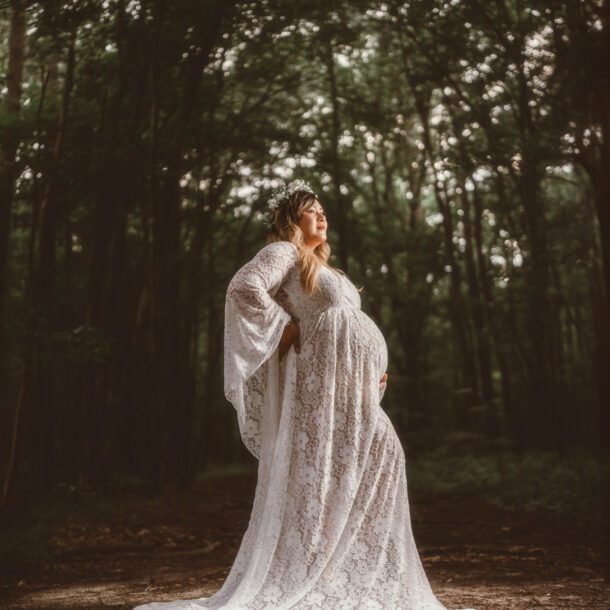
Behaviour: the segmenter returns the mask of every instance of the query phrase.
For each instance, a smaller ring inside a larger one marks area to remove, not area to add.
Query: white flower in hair
[[[267,203],[269,208],[273,210],[277,208],[280,202],[293,194],[299,190],[305,190],[315,195],[314,191],[303,179],[298,179],[291,182],[287,185],[284,185],[274,193]]]

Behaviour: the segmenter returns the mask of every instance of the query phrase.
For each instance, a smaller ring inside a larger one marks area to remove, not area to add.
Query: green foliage
[[[440,450],[433,454],[408,461],[408,479],[411,487],[446,492],[457,492],[479,496],[494,503],[517,510],[538,511],[548,511],[559,514],[576,513],[580,518],[594,519],[601,525],[604,515],[604,502],[607,482],[610,478],[610,461],[581,454],[567,455],[562,457],[546,452],[528,452],[519,457],[508,453],[501,453],[497,455],[447,455]]]

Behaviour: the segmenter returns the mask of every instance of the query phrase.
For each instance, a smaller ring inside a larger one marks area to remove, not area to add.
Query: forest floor
[[[123,492],[113,500],[114,509],[104,516],[69,517],[53,537],[53,561],[34,570],[3,569],[0,579],[0,607],[8,609],[92,608],[127,608],[148,602],[208,596],[218,590],[227,575],[249,519],[256,478],[256,473],[209,477],[189,491],[166,490],[162,496],[144,498],[140,494]],[[477,499],[454,493],[431,493],[418,490],[409,492],[413,530],[421,558],[435,594],[448,609],[585,609],[610,608],[610,582],[607,559],[610,540],[587,520],[543,514],[532,514],[504,509]]]

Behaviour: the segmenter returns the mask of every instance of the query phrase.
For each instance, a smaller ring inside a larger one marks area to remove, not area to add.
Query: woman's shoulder
[[[267,244],[258,252],[259,256],[267,257],[268,256],[285,258],[289,258],[292,260],[298,260],[298,249],[296,245],[291,242],[283,240],[279,240]]]

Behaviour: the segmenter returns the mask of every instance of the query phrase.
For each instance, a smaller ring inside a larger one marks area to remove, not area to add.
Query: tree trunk
[[[330,90],[330,96],[332,108],[331,119],[330,157],[332,181],[337,214],[335,225],[338,237],[338,245],[339,263],[342,270],[349,274],[348,263],[350,246],[348,242],[348,235],[347,226],[349,213],[348,208],[348,200],[341,191],[342,177],[341,159],[339,152],[340,123],[341,124],[333,45],[331,40],[325,40],[324,45],[324,62],[326,67]]]
[[[6,77],[7,91],[5,99],[5,112],[8,119],[12,122],[7,129],[0,145],[0,346],[3,333],[6,295],[9,229],[12,203],[14,192],[16,168],[15,157],[18,144],[20,130],[17,124],[19,113],[23,76],[26,20],[23,0],[12,0],[11,5],[11,15],[9,37],[9,46],[8,67]],[[0,354],[0,361],[3,361],[2,354]]]
[[[9,128],[0,146],[0,383],[4,385],[5,372],[4,365],[5,359],[2,350],[5,343],[3,339],[5,319],[8,255],[8,245],[12,202],[14,193],[16,168],[15,157],[19,139],[19,131],[16,124],[18,118],[22,88],[26,23],[24,5],[20,0],[14,0],[11,4],[11,16],[9,36],[9,51],[7,75],[7,93],[5,98],[6,116],[15,122]],[[0,507],[4,506],[7,502],[15,465],[17,443],[24,391],[24,378],[21,385],[14,417],[7,469],[0,500]]]
[[[458,183],[461,189],[460,197],[464,213],[462,217],[464,225],[466,275],[470,298],[470,302],[473,324],[473,331],[477,348],[478,373],[479,377],[485,418],[485,426],[487,434],[492,438],[498,437],[498,424],[496,414],[494,410],[494,393],[492,385],[492,373],[491,352],[489,342],[489,326],[484,305],[483,298],[476,267],[474,252],[476,247],[479,261],[483,258],[479,250],[480,239],[475,242],[473,238],[473,230],[471,214],[471,204],[463,174],[458,177]],[[480,227],[480,218],[475,218],[475,224]],[[479,211],[475,207],[475,214]]]
[[[38,226],[38,249],[35,261],[35,283],[34,298],[37,305],[48,307],[49,296],[53,283],[55,271],[56,249],[55,239],[56,235],[57,207],[58,203],[57,192],[65,134],[67,127],[69,104],[73,84],[75,60],[75,45],[74,36],[68,49],[67,64],[58,127],[56,136],[51,170],[40,207]]]
[[[600,271],[601,277],[601,285],[594,303],[596,327],[596,341],[597,345],[599,413],[600,429],[600,444],[605,451],[610,452],[610,376],[607,372],[610,368],[610,176],[607,169],[610,165],[610,143],[605,148],[599,170],[590,170],[599,226],[601,247],[602,263]],[[610,127],[606,133],[610,135]]]

